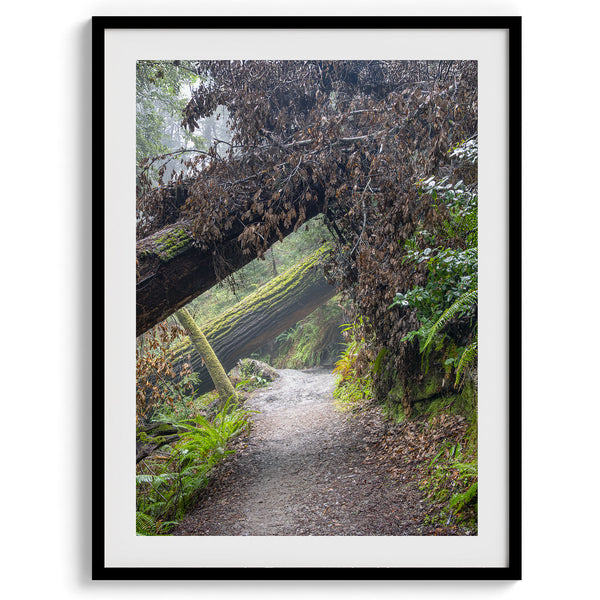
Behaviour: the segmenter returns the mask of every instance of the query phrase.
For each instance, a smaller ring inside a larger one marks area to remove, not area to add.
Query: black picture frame
[[[241,580],[293,579],[316,580],[521,580],[522,564],[521,457],[521,160],[521,18],[517,16],[487,17],[164,17],[92,17],[93,126],[93,371],[94,385],[92,415],[93,420],[92,455],[93,484],[92,529],[92,578],[98,580],[220,579]],[[465,567],[457,568],[435,567],[278,567],[274,568],[254,567],[109,567],[105,560],[105,434],[105,292],[105,237],[107,233],[105,217],[105,32],[112,29],[229,29],[268,29],[375,29],[508,30],[508,178],[509,201],[508,206],[509,237],[507,245],[509,275],[507,339],[508,351],[508,424],[508,559],[506,567]]]

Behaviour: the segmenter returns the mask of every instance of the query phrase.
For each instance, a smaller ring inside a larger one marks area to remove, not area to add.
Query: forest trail
[[[320,368],[303,371],[284,369],[278,371],[281,376],[266,388],[257,390],[247,402],[245,407],[260,412],[252,416],[254,423],[251,433],[240,442],[232,460],[226,461],[197,504],[173,531],[175,536],[216,535],[230,536],[375,535],[427,535],[423,528],[424,507],[419,490],[401,477],[390,478],[390,463],[376,459],[375,451],[385,435],[385,428],[377,411],[355,415],[338,411],[333,404],[334,377],[329,370]]]

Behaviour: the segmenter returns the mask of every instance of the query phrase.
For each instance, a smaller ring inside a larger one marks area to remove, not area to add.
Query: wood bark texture
[[[335,295],[335,288],[328,283],[323,273],[321,262],[324,255],[330,251],[329,246],[324,246],[306,259],[285,272],[245,298],[221,316],[203,327],[203,332],[226,372],[234,367],[238,360],[249,356],[278,335],[287,330]],[[214,389],[211,379],[200,355],[188,347],[181,351],[181,359],[191,363],[193,371],[199,374],[201,381],[196,387],[196,393],[201,394]]]
[[[247,225],[235,226],[228,230],[219,244],[204,248],[191,236],[192,225],[191,221],[181,220],[137,242],[136,247],[136,336],[140,335],[175,312],[196,297],[256,258],[256,253],[251,247],[243,249],[239,237]],[[311,219],[323,210],[323,200],[315,197],[314,201],[304,203],[305,220]],[[287,227],[281,226],[280,233],[285,237],[294,231],[296,224]],[[265,242],[269,247],[280,239],[274,231]]]

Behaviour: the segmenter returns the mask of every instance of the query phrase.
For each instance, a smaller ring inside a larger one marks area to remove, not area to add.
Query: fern
[[[136,476],[136,483],[153,483],[155,478],[155,476],[150,474],[139,474],[137,475]]]
[[[476,288],[465,293],[449,307],[433,325],[430,330],[427,338],[422,348],[424,349],[428,348],[436,334],[445,327],[447,323],[473,306],[476,302],[478,292]]]
[[[463,352],[461,356],[456,370],[456,374],[455,387],[458,387],[462,380],[465,369],[472,363],[476,360],[478,349],[478,341],[476,336],[475,341],[470,344]]]
[[[476,462],[463,462],[456,460],[453,465],[459,472],[459,477],[462,479],[473,477],[477,477],[478,473],[478,466]]]
[[[156,531],[156,520],[149,515],[140,511],[136,511],[136,534],[142,536],[146,536],[155,535]]]
[[[147,506],[145,512],[151,515],[162,516],[164,513],[168,505],[168,501],[156,501],[158,502],[153,502]]]
[[[199,490],[206,486],[210,470],[225,456],[231,453],[227,448],[229,441],[243,430],[247,424],[247,416],[252,412],[241,408],[234,402],[228,401],[211,422],[201,415],[176,423],[184,431],[179,442],[173,446],[172,454],[168,461],[144,466],[149,469],[157,469],[162,471],[136,474],[137,498],[136,529],[139,535],[164,535],[175,522],[169,519],[179,518],[197,497]]]
[[[141,511],[136,511],[136,535],[141,536],[152,536],[159,535],[167,531],[172,526],[179,523],[176,521],[161,521]]]
[[[159,475],[149,474],[142,474],[136,475],[136,483],[148,483],[152,484],[156,483],[160,484],[165,483],[177,477],[175,474],[166,472]]]
[[[464,493],[458,493],[453,495],[449,502],[449,506],[457,512],[459,512],[476,497],[478,490],[478,482],[474,482]]]

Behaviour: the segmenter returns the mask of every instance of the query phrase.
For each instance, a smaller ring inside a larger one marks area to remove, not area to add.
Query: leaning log
[[[182,219],[137,242],[136,249],[136,336],[140,335],[175,312],[195,298],[256,258],[256,252],[250,247],[243,247],[240,237],[246,228],[254,224],[250,222],[244,223],[240,220],[223,233],[223,239],[218,243],[205,247],[192,237],[193,224],[191,220]],[[313,218],[323,210],[323,198],[316,195],[312,201],[304,203],[302,209],[303,218],[286,226],[280,223],[279,230],[270,232],[264,241],[267,247],[291,233],[303,222]]]
[[[194,320],[186,308],[182,308],[176,312],[177,319],[187,332],[191,343],[197,354],[201,356],[210,376],[211,380],[216,388],[220,399],[220,405],[224,406],[228,400],[236,398],[236,393],[234,388],[223,367],[203,332]]]
[[[203,331],[212,348],[226,371],[234,367],[238,360],[248,356],[313,312],[317,308],[335,295],[335,290],[327,281],[323,273],[322,263],[323,257],[331,251],[329,246],[325,245],[300,263],[291,268],[245,298],[223,314],[203,327]],[[199,375],[201,381],[195,388],[196,393],[201,394],[212,390],[214,386],[202,359],[189,345],[179,352],[182,361],[190,362],[193,371]]]

